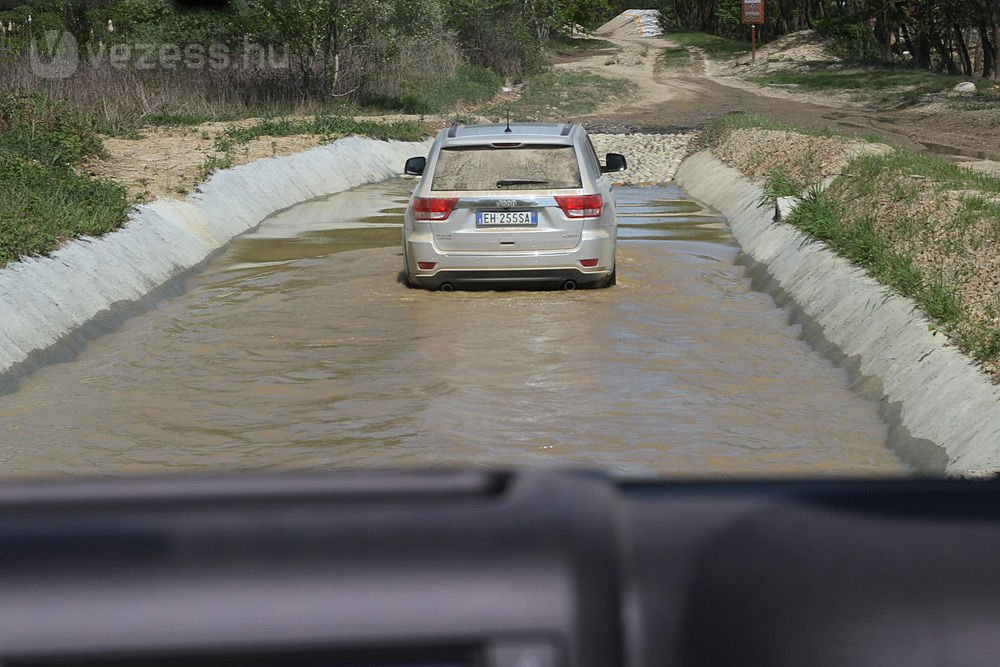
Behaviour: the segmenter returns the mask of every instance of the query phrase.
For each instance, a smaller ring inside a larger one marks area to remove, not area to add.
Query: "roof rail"
[[[457,122],[451,125],[448,131],[447,136],[448,138],[452,138],[456,137],[458,126],[459,126]]]
[[[572,123],[566,123],[562,129],[560,135],[561,136],[568,136],[572,128]]]

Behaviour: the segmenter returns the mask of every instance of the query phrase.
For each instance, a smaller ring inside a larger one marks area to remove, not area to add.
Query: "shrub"
[[[877,60],[880,56],[874,33],[870,28],[867,20],[859,16],[834,14],[816,22],[816,29],[818,33],[829,40],[828,48],[837,56],[846,60],[867,61]]]
[[[42,96],[15,91],[0,95],[0,150],[18,155],[27,160],[49,165],[76,165],[89,157],[103,154],[103,146],[95,131],[93,122],[61,100],[52,100]]]

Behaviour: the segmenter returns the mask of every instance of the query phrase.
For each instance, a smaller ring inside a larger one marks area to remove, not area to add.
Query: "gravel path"
[[[590,135],[598,155],[602,157],[608,152],[616,152],[625,155],[628,162],[628,171],[613,175],[616,184],[631,185],[656,184],[672,180],[681,162],[687,154],[692,134],[606,134],[596,133]]]

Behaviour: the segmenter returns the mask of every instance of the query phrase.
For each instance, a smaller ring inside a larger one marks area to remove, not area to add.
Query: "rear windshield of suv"
[[[440,152],[432,183],[432,190],[437,191],[497,190],[501,191],[539,189],[569,189],[582,187],[581,175],[574,146],[527,145],[516,147],[504,147],[482,146],[447,148]]]

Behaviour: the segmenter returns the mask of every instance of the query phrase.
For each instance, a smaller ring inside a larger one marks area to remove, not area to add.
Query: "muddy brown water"
[[[115,474],[148,472],[527,464],[583,464],[626,475],[711,476],[801,474],[895,474],[908,472],[885,445],[887,432],[874,404],[850,392],[846,374],[812,351],[769,296],[751,291],[724,221],[672,187],[617,190],[621,216],[618,287],[609,290],[428,293],[409,289],[398,282],[400,223],[411,182],[397,180],[353,190],[287,210],[236,241],[188,284],[186,293],[124,323],[118,331],[91,342],[76,360],[42,367],[0,400],[0,468],[5,475]]]

